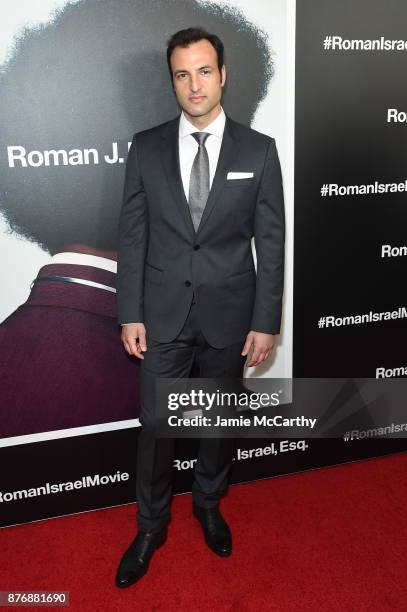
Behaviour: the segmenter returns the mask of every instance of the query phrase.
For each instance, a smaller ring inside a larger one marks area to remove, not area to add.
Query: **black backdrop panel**
[[[10,447],[2,449],[2,465],[8,467],[3,470],[0,505],[0,527],[41,519],[135,502],[135,463],[138,429],[127,429]],[[231,484],[317,467],[324,464],[334,464],[403,450],[404,440],[362,440],[347,444],[334,440],[314,440],[302,451],[300,440],[291,440],[292,450],[287,449],[290,441],[284,441],[284,453],[279,450],[280,440],[255,440],[238,441],[231,476]],[[174,493],[190,491],[192,481],[193,461],[196,454],[198,440],[184,440],[178,446],[174,468]],[[83,486],[83,478],[90,477],[94,481],[98,474],[100,484]],[[81,488],[66,488],[66,483],[82,483]],[[268,450],[273,443],[279,452],[275,456]],[[52,493],[52,488],[64,484],[63,491]],[[117,479],[117,474],[121,476],[128,474],[128,479]],[[109,476],[117,481],[103,483]]]
[[[406,245],[406,192],[362,195],[321,196],[323,184],[356,185],[405,181],[407,174],[406,124],[387,123],[387,108],[407,109],[407,83],[404,77],[407,64],[407,51],[332,50],[322,47],[327,36],[340,36],[344,39],[406,39],[407,5],[400,0],[391,0],[385,3],[380,0],[301,0],[297,5],[295,176],[294,362],[294,376],[354,376],[375,377],[377,367],[395,368],[406,364],[406,319],[401,319],[318,329],[318,318],[329,315],[341,316],[395,310],[406,305],[405,274],[407,257],[381,258],[381,245]]]

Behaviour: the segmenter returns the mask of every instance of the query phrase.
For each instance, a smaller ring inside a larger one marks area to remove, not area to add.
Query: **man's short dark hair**
[[[220,72],[224,62],[224,46],[221,40],[216,34],[212,34],[200,27],[189,27],[191,28],[184,29],[177,32],[171,36],[167,43],[167,62],[171,77],[172,79],[171,56],[175,48],[179,46],[185,48],[196,42],[203,40],[207,40],[214,48],[217,54],[218,68]]]

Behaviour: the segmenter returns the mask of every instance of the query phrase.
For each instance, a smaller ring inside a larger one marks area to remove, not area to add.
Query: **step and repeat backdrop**
[[[166,64],[165,44],[171,33],[196,24],[218,34],[225,43],[228,81],[222,106],[232,118],[276,138],[283,173],[287,226],[286,275],[283,329],[272,362],[246,374],[247,378],[400,378],[405,376],[406,305],[403,278],[407,253],[405,192],[407,188],[404,140],[407,120],[407,88],[403,79],[407,48],[403,26],[407,11],[402,1],[346,0],[339,6],[332,0],[244,0],[209,2],[194,0],[38,0],[30,5],[15,0],[2,2],[0,18],[0,280],[1,284],[0,457],[0,527],[135,501],[135,460],[139,427],[138,362],[123,350],[116,318],[115,286],[117,233],[126,157],[133,133],[173,118],[178,112]],[[387,427],[365,430],[355,410],[344,419],[349,436],[326,439],[238,439],[231,480],[235,483],[405,450],[407,443]],[[178,440],[174,471],[174,492],[190,491],[198,440]],[[326,418],[341,418],[357,392],[345,383],[327,403]],[[53,282],[52,275],[75,277],[76,283]]]
[[[407,60],[407,42],[403,26],[407,13],[407,6],[401,0],[393,0],[385,4],[379,0],[346,0],[338,4],[333,0],[300,0],[296,6],[295,117],[295,162],[293,376],[298,377],[356,377],[386,381],[407,376],[406,347],[407,305],[403,279],[407,263],[406,210],[406,132],[407,88],[402,76]],[[403,411],[394,424],[385,410],[370,420],[375,411],[374,402],[354,414],[345,407],[355,390],[347,384],[328,409],[331,416],[337,414],[347,421],[343,439],[319,440],[317,447],[321,463],[335,463],[360,457],[407,449],[405,438],[394,436],[386,439],[386,433],[404,429],[407,417]]]

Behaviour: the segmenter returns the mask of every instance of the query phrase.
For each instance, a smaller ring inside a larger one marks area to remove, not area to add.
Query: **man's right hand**
[[[143,323],[131,323],[122,326],[121,339],[125,349],[129,355],[133,355],[141,359],[145,359],[141,351],[147,351],[146,334],[146,330]]]

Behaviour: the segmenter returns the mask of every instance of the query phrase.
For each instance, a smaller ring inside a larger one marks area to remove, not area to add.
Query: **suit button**
[[[194,245],[194,250],[199,250],[200,249],[200,245],[198,244],[196,245]]]
[[[191,286],[191,283],[188,279],[187,281],[186,279],[185,284],[187,287]]]

